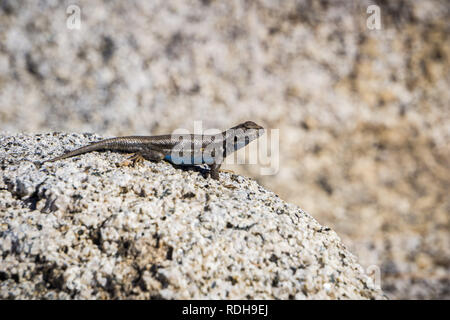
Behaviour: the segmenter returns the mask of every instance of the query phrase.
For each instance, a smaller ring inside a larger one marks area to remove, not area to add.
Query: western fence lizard
[[[251,121],[248,121],[214,135],[208,135],[194,134],[180,135],[174,134],[170,135],[148,136],[133,136],[119,137],[102,140],[69,152],[55,158],[43,162],[52,162],[94,151],[118,151],[122,152],[135,153],[130,159],[133,163],[140,162],[144,160],[158,161],[165,160],[177,165],[194,165],[207,164],[210,169],[210,174],[213,179],[219,180],[219,169],[225,157],[248,144],[252,141],[256,139],[264,133],[264,128]]]

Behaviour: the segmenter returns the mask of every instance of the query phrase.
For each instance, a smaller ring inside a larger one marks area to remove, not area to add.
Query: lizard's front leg
[[[217,163],[210,165],[209,164],[210,170],[210,174],[212,179],[219,180],[219,171],[221,164],[222,163],[215,164]]]

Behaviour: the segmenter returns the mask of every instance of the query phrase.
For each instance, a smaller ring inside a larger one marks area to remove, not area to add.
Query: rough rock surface
[[[169,164],[145,161],[144,165],[135,168],[116,166],[126,158],[123,154],[109,152],[88,154],[36,167],[34,162],[98,139],[98,135],[62,134],[0,136],[0,298],[165,298],[222,298],[235,299],[258,298],[266,299],[365,298],[383,298],[382,294],[344,246],[334,231],[321,225],[308,214],[296,206],[286,203],[251,179],[228,173],[221,173],[221,182],[203,178],[201,170],[178,170]]]
[[[26,1],[2,0],[0,4],[0,129],[15,132],[95,132],[103,135],[164,134],[178,128],[192,129],[195,121],[203,121],[203,128],[226,128],[245,120],[252,120],[269,129],[280,129],[279,170],[275,175],[261,176],[256,166],[238,166],[231,169],[251,177],[286,200],[312,213],[317,220],[335,230],[365,268],[374,265],[380,267],[382,290],[392,298],[427,298],[450,299],[450,124],[450,2],[446,0],[289,0],[218,1],[212,0],[90,1],[54,0]],[[67,29],[67,6],[77,4],[81,10],[81,29]],[[367,7],[375,4],[380,6],[381,30],[367,29]]]

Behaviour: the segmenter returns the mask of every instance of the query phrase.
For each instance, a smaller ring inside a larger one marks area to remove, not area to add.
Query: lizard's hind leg
[[[141,165],[145,159],[144,158],[140,153],[136,153],[132,155],[132,156],[125,160],[120,163],[119,162],[119,166],[130,166],[130,165],[134,167],[137,165]]]
[[[119,164],[119,166],[128,166],[132,165],[134,168],[136,165],[140,165],[142,164],[144,160],[156,161],[160,161],[164,158],[164,154],[158,151],[150,150],[146,150],[144,151],[135,153],[135,154],[126,160]]]
[[[163,160],[165,156],[163,152],[158,151],[149,149],[148,149],[146,150],[145,150],[140,153],[144,159],[152,161],[159,161]]]

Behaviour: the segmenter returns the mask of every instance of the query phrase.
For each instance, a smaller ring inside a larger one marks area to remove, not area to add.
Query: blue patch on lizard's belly
[[[174,164],[181,165],[194,165],[207,164],[211,164],[215,163],[215,159],[213,157],[209,156],[200,155],[196,156],[184,157],[179,156],[165,155],[164,159]]]

